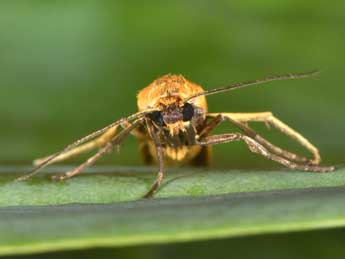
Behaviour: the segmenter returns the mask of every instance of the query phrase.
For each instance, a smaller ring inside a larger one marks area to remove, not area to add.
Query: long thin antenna
[[[214,94],[228,91],[253,85],[261,84],[264,83],[272,81],[285,80],[294,79],[305,78],[317,75],[321,71],[317,70],[313,70],[313,71],[301,73],[290,73],[288,74],[271,76],[251,81],[236,83],[235,83],[231,85],[218,88],[200,92],[185,99],[184,102],[186,102],[194,98],[201,96],[211,95]]]
[[[60,155],[70,150],[75,147],[88,141],[98,136],[107,130],[111,128],[121,124],[126,121],[135,119],[143,116],[155,110],[151,109],[147,109],[149,110],[142,111],[122,118],[108,125],[103,128],[93,132],[90,134],[82,138],[77,140],[71,144],[70,144],[60,151],[50,156],[44,161],[37,166],[35,167],[27,174],[15,179],[17,181],[23,181],[28,179],[34,175],[38,173],[38,171],[48,165],[50,161],[51,161]]]

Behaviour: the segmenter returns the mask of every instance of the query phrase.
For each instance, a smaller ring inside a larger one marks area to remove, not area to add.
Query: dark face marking
[[[153,112],[148,114],[148,117],[158,125],[160,126],[164,126],[165,124],[164,120],[163,119],[162,112],[160,111],[155,111]]]
[[[190,121],[194,115],[194,108],[191,104],[187,103],[185,103],[185,105],[183,107],[183,112],[182,110],[183,116],[183,121]]]
[[[163,111],[162,112],[163,118],[165,123],[170,124],[176,123],[177,122],[183,120],[183,117],[182,108],[178,106],[174,105],[170,105],[170,106],[165,107]]]
[[[164,126],[167,124],[173,124],[179,121],[189,121],[193,118],[194,114],[194,108],[191,104],[187,103],[182,107],[181,107],[174,105],[168,106],[163,109],[163,111],[155,111],[149,114],[148,113],[148,117],[158,125],[160,126]]]

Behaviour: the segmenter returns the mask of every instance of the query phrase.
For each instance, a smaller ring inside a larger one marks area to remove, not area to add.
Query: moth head
[[[189,125],[194,115],[194,108],[192,104],[188,103],[185,103],[181,106],[174,104],[162,107],[160,111],[155,111],[149,114],[149,117],[153,122],[156,126],[163,127],[169,130],[170,134],[173,135],[177,134],[181,131],[185,131]]]

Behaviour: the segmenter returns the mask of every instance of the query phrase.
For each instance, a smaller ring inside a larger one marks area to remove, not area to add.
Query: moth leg
[[[159,171],[157,175],[157,177],[154,183],[151,187],[149,191],[142,197],[145,198],[150,198],[158,189],[164,176],[164,164],[163,153],[163,149],[161,146],[157,146],[156,148],[158,161],[159,163]]]
[[[197,141],[197,144],[204,146],[224,143],[236,141],[244,141],[248,147],[251,152],[259,154],[269,159],[279,163],[291,169],[296,170],[308,171],[317,172],[330,172],[334,170],[334,166],[326,167],[319,166],[317,165],[299,164],[277,155],[271,152],[258,142],[254,139],[248,136],[238,133],[230,133],[228,134],[222,134],[209,136]]]
[[[298,156],[298,155],[282,149],[274,145],[262,137],[256,132],[249,127],[249,126],[234,120],[228,116],[223,116],[223,114],[217,114],[209,124],[207,124],[203,131],[200,133],[200,137],[205,136],[213,129],[219,125],[221,123],[226,120],[232,123],[248,135],[253,138],[258,142],[278,155],[282,156],[290,160],[296,161],[297,162],[301,162],[305,163],[311,161],[307,158]]]
[[[147,136],[144,133],[137,128],[135,128],[129,133],[138,139],[143,139]],[[129,127],[127,126],[131,125],[131,123],[127,121],[124,122],[120,125],[124,128]]]
[[[301,162],[308,162],[312,164],[319,164],[321,160],[318,149],[299,133],[281,121],[277,118],[270,112],[260,112],[258,113],[219,113],[224,117],[229,119],[229,120],[241,123],[241,127],[247,127],[242,123],[253,122],[263,122],[274,127],[280,131],[296,141],[304,147],[313,155],[313,159],[309,159],[301,157],[297,155],[282,149],[273,145],[258,135],[258,140],[261,144],[265,145],[274,152],[287,158],[293,160]],[[220,114],[208,114],[212,117],[219,115]]]
[[[148,128],[154,142],[156,150],[157,158],[159,166],[159,171],[157,175],[157,177],[154,183],[151,187],[149,191],[142,197],[145,198],[150,198],[158,189],[164,176],[164,149],[159,138],[155,132],[152,125],[150,124],[148,124]]]
[[[76,147],[58,156],[51,160],[48,164],[51,164],[63,161],[80,154],[85,153],[104,146],[107,143],[115,136],[117,132],[118,126],[116,126],[108,130],[102,135],[96,139],[88,142],[82,145]],[[39,165],[51,157],[52,155],[45,157],[34,160],[33,163],[35,166]]]
[[[198,138],[202,138],[206,136],[214,129],[223,122],[224,122],[224,117],[220,114],[219,114],[214,117],[212,117],[213,119],[205,125],[205,126],[198,135]]]
[[[112,139],[108,140],[108,142],[103,144],[103,147],[95,154],[89,158],[83,163],[77,167],[61,175],[58,175],[51,177],[55,180],[64,180],[73,176],[80,173],[83,170],[88,167],[92,165],[100,158],[104,155],[112,151],[113,147],[119,145],[128,134],[140,123],[141,123],[141,120],[137,120],[125,128],[119,133],[114,137]]]
[[[88,142],[89,141],[99,136],[109,130],[121,124],[126,121],[131,121],[137,119],[142,119],[144,116],[152,111],[152,109],[146,109],[148,110],[141,111],[117,120],[108,125],[89,134],[81,138],[76,140],[70,144],[66,146],[61,150],[50,156],[44,161],[39,164],[33,168],[30,172],[15,179],[15,181],[24,181],[29,179],[39,172],[39,170],[40,170],[47,166],[52,160],[61,155],[71,150],[76,147]]]
[[[94,155],[87,159],[87,161],[86,161],[77,167],[61,175],[56,175],[52,177],[52,179],[57,180],[64,180],[78,174],[83,170],[88,167],[92,165],[100,158],[107,153],[111,151],[114,145],[115,144],[109,143],[102,148]]]

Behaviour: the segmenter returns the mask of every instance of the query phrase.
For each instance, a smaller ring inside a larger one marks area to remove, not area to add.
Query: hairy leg
[[[115,146],[119,145],[128,134],[143,121],[141,120],[137,120],[125,128],[119,133],[114,137],[112,139],[108,140],[108,142],[103,144],[103,147],[94,155],[89,158],[83,163],[77,167],[70,171],[69,171],[62,175],[53,176],[52,178],[56,180],[64,180],[73,176],[80,173],[83,170],[88,167],[92,165],[100,158],[104,155],[110,152],[113,148]]]
[[[122,124],[127,121],[130,121],[141,118],[152,111],[152,110],[148,109],[147,110],[138,112],[134,114],[122,118],[106,126],[87,135],[81,138],[66,146],[61,150],[51,155],[39,164],[34,167],[30,172],[25,175],[19,177],[14,180],[17,181],[24,181],[29,179],[39,172],[39,170],[40,170],[48,165],[57,157],[68,152],[76,147],[81,145],[93,139],[107,131]]]
[[[148,123],[148,127],[150,134],[151,135],[155,145],[156,151],[159,167],[159,171],[157,175],[157,177],[154,183],[151,187],[149,191],[142,197],[145,198],[150,198],[158,189],[164,176],[164,150],[161,142],[153,126],[149,121]]]
[[[197,144],[204,146],[224,143],[236,141],[244,141],[248,147],[251,152],[259,154],[269,159],[279,163],[291,169],[297,170],[317,172],[330,172],[334,170],[334,166],[326,167],[315,165],[302,164],[298,164],[283,157],[277,155],[271,152],[266,148],[254,139],[248,136],[238,133],[231,133],[227,134],[222,134],[209,136],[204,138],[197,141]]]
[[[58,156],[51,160],[48,164],[51,164],[63,161],[83,153],[85,153],[93,150],[102,147],[112,139],[117,133],[118,126],[115,126],[107,131],[102,135],[96,139],[88,142],[80,146],[74,148]],[[48,156],[46,157],[37,159],[33,161],[33,164],[37,166],[38,165],[50,158],[52,156]]]
[[[286,158],[300,162],[308,162],[312,164],[319,164],[321,160],[318,149],[313,145],[304,137],[296,131],[282,122],[278,119],[270,112],[261,112],[259,113],[212,113],[207,115],[210,117],[216,117],[220,115],[225,118],[226,118],[240,128],[247,134],[251,132],[257,135],[256,140],[263,145],[268,147],[271,150],[277,154],[286,157]],[[314,159],[308,159],[282,149],[272,144],[257,134],[251,129],[244,124],[248,122],[264,122],[267,126],[271,125],[279,130],[305,147],[308,151],[312,153]]]
[[[246,134],[254,139],[258,142],[278,155],[282,156],[290,160],[292,160],[298,162],[302,162],[304,163],[309,162],[309,158],[301,157],[296,154],[290,152],[280,148],[274,145],[265,139],[247,125],[244,124],[240,122],[234,120],[228,116],[223,116],[222,114],[218,114],[211,122],[209,122],[199,135],[199,138],[206,136],[215,128],[220,124],[225,121],[227,121],[233,124],[243,131]]]

